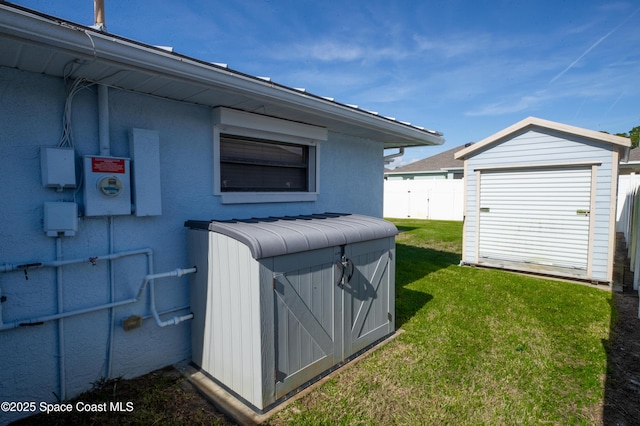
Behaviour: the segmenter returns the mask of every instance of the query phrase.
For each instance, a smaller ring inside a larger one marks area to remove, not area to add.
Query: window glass
[[[309,191],[309,146],[285,143],[233,135],[220,134],[220,192],[304,192]]]

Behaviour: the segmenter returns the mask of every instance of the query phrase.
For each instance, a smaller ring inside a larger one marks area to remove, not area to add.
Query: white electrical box
[[[84,216],[97,216],[130,215],[131,211],[130,159],[126,158],[95,156],[84,156],[84,174],[85,178],[84,189]]]
[[[76,188],[75,153],[72,148],[46,147],[41,147],[41,167],[42,183],[44,187],[50,187],[61,191],[66,188]]]
[[[154,216],[162,214],[161,190],[160,157],[159,132],[151,130],[133,128],[130,132],[129,137],[129,149],[132,162],[132,192],[133,208],[135,216]]]
[[[78,213],[77,204],[72,202],[44,202],[44,230],[47,236],[56,237],[63,235],[64,236],[74,236],[77,230],[77,221]]]

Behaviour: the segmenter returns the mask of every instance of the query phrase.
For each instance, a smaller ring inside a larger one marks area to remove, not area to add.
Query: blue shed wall
[[[111,234],[113,253],[150,247],[156,273],[187,267],[187,231],[182,224],[189,219],[216,219],[307,214],[328,211],[356,213],[380,217],[382,213],[383,181],[383,144],[329,132],[328,140],[320,143],[320,192],[316,202],[223,205],[213,193],[213,143],[211,110],[205,107],[109,89],[111,156],[129,157],[128,131],[134,127],[158,131],[160,140],[162,215],[149,217],[124,216],[79,218],[76,236],[61,238],[60,247],[64,260],[109,254]],[[0,331],[0,401],[55,401],[63,387],[70,398],[90,388],[92,383],[104,377],[134,377],[190,357],[190,321],[160,329],[152,319],[145,320],[142,327],[129,331],[122,330],[121,320],[131,315],[148,316],[149,302],[145,294],[142,301],[113,309],[113,318],[107,310],[66,318],[60,330],[57,320],[40,325]],[[56,260],[56,240],[43,233],[43,202],[77,200],[82,211],[82,192],[68,189],[61,192],[41,187],[40,148],[57,146],[62,130],[62,117],[66,94],[62,79],[0,67],[0,126],[3,135],[0,141],[2,211],[0,225],[0,265]],[[6,298],[1,310],[3,323],[57,313],[56,268],[35,268],[28,271],[28,281],[20,270],[0,274],[0,289]],[[106,262],[86,263],[62,267],[63,309],[67,311],[108,303],[110,299],[110,272]],[[77,155],[99,155],[96,87],[81,90],[74,99],[72,121]],[[135,297],[147,269],[145,256],[134,256],[112,261],[115,301]],[[156,281],[156,304],[160,312],[189,305],[187,277]],[[58,351],[63,344],[64,379],[62,387]],[[0,417],[0,425],[16,420],[19,414]],[[110,338],[110,323],[115,326]]]
[[[546,129],[533,128],[517,133],[472,154],[465,161],[465,224],[463,248],[463,262],[475,263],[477,242],[477,174],[475,170],[485,168],[551,164],[601,162],[597,169],[597,176],[595,196],[595,223],[592,231],[593,251],[591,255],[593,268],[591,278],[606,281],[610,280],[610,267],[612,238],[611,225],[615,211],[612,207],[616,196],[617,180],[617,155],[616,148],[610,144],[598,142]]]

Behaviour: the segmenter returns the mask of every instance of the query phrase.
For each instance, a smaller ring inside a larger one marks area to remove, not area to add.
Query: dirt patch
[[[602,411],[603,425],[628,426],[640,424],[640,319],[638,319],[638,294],[634,292],[613,293],[613,302],[618,313],[618,319],[612,325],[610,339],[607,343],[608,363],[605,391],[604,406]]]
[[[197,392],[184,376],[173,367],[168,367],[137,378],[129,380],[116,379],[95,384],[95,390],[84,393],[68,403],[75,408],[70,413],[41,413],[13,423],[12,425],[139,425],[145,424],[166,425],[231,425],[235,424],[231,419],[227,418]],[[75,409],[78,402],[89,406],[93,405],[98,408],[104,406],[107,412],[80,412]],[[109,404],[121,402],[122,412],[115,412]],[[128,406],[133,410],[127,411]]]

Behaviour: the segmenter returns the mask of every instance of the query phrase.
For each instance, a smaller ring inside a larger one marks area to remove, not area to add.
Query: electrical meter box
[[[99,156],[84,156],[84,174],[85,178],[84,189],[84,216],[98,216],[131,215],[131,210],[130,160],[126,158]]]

